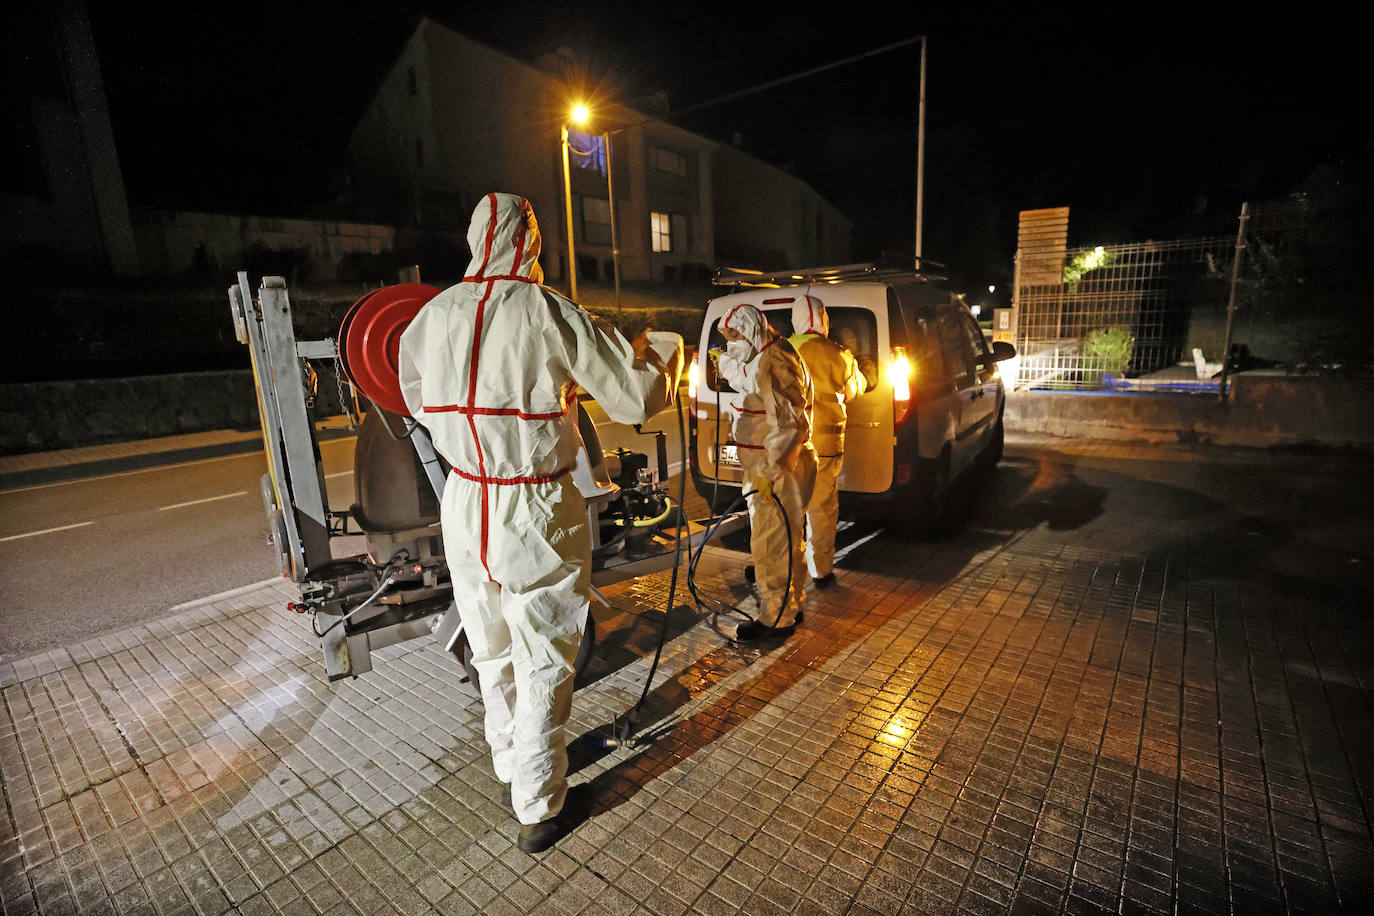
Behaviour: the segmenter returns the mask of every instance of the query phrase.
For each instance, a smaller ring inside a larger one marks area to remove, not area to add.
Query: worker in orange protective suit
[[[791,317],[794,332],[789,341],[802,359],[812,379],[815,391],[812,418],[812,441],[816,451],[817,471],[815,487],[806,508],[806,562],[815,586],[823,590],[835,582],[833,569],[838,511],[838,482],[843,467],[847,403],[865,393],[870,385],[850,350],[829,338],[829,316],[821,300],[806,294],[793,304]]]

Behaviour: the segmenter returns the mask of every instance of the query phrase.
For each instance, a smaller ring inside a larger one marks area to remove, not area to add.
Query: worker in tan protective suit
[[[758,309],[743,303],[730,310],[718,326],[728,345],[718,357],[718,371],[737,393],[732,401],[733,433],[739,452],[751,523],[751,552],[761,603],[759,618],[739,626],[735,639],[745,642],[792,634],[802,619],[805,606],[803,516],[815,482],[816,462],[810,439],[811,379],[791,344],[776,334]]]
[[[806,295],[796,300],[792,308],[793,335],[789,339],[811,376],[815,391],[812,418],[812,439],[817,459],[816,483],[806,510],[806,560],[809,572],[817,588],[825,589],[836,581],[833,569],[838,511],[838,481],[843,466],[847,403],[866,392],[869,383],[850,350],[829,339],[829,317],[823,304],[816,296]]]
[[[628,424],[644,422],[672,401],[677,368],[663,365],[639,338],[635,344],[570,301],[540,286],[540,231],[528,202],[517,196],[495,193],[482,198],[473,215],[466,238],[474,255],[463,280],[426,304],[400,338],[399,377],[407,408],[431,433],[437,451],[452,467],[441,503],[441,524],[454,595],[482,686],[486,733],[497,777],[509,785],[511,802],[521,826],[518,846],[529,853],[548,848],[573,825],[559,816],[567,794],[565,725],[570,715],[576,656],[589,609],[591,544],[585,503],[570,474],[581,443],[576,426],[576,390],[580,384],[614,420]]]

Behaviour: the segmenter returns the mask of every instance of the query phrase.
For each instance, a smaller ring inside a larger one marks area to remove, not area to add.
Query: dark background
[[[527,2],[516,4],[409,2],[354,5],[322,3],[141,4],[89,0],[128,195],[135,204],[289,215],[323,215],[342,198],[347,134],[422,13],[526,61],[565,45],[585,55],[598,92],[632,105],[663,88],[675,110],[921,34],[929,35],[925,255],[949,265],[952,278],[973,288],[1010,285],[1018,210],[1070,205],[1070,244],[1081,245],[1230,233],[1242,200],[1281,196],[1317,165],[1357,154],[1370,138],[1366,44],[1352,21],[1308,5],[1282,22],[1255,6],[1212,15],[1189,8],[1103,6],[1045,11],[1035,18],[1008,19],[991,11],[933,13],[914,5]],[[915,45],[672,120],[684,127],[727,142],[738,132],[746,151],[793,169],[855,221],[855,256],[911,251],[913,241],[918,51]]]

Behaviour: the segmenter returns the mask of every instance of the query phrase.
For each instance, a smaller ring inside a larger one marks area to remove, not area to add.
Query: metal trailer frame
[[[302,363],[311,359],[341,364],[336,339],[296,340],[284,277],[265,277],[255,299],[244,271],[228,292],[237,339],[249,348],[268,469],[260,481],[271,541],[277,552],[282,575],[302,585],[303,597],[327,587],[311,579],[313,573],[356,558],[334,556],[330,541],[335,537],[369,533],[349,529],[352,513],[330,511],[316,432],[303,381]],[[372,671],[372,651],[432,633],[446,650],[462,660],[465,644],[460,616],[440,569],[425,569],[425,596],[410,605],[377,603],[378,611],[363,617],[352,617],[367,601],[339,614],[316,611],[327,675],[331,681]],[[641,540],[653,550],[632,558],[620,553],[594,561],[591,577],[594,597],[606,604],[597,587],[669,568],[675,560],[675,538],[653,531]],[[587,501],[594,548],[599,547],[599,515],[620,491],[605,479],[604,455],[589,455],[586,432],[573,476]],[[738,512],[716,524],[684,520],[681,543],[684,557],[708,539],[735,532],[747,524],[747,513]],[[445,474],[425,428],[416,422],[408,435],[436,497],[442,502]],[[439,537],[437,524],[423,528],[385,532],[392,538]],[[368,594],[372,587],[354,582],[346,598]],[[441,596],[444,607],[434,607]]]

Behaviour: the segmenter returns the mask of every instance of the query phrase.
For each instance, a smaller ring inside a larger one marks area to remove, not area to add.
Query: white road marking
[[[4,537],[0,537],[0,542],[15,540],[40,535],[83,527],[93,525],[94,521],[87,521],[78,523],[8,536]]]
[[[837,562],[845,558],[851,552],[878,536],[883,531],[879,530],[866,535],[836,551],[834,559]]]
[[[237,492],[184,502],[167,506],[159,507],[158,511],[163,511],[196,505],[246,495],[248,491],[237,491]]]
[[[264,451],[250,451],[235,454],[187,461],[88,477],[83,477],[43,484],[0,490],[4,494],[24,492],[40,489],[77,484],[178,468],[204,463],[210,463],[264,456]],[[319,442],[321,447],[338,443],[355,441],[357,437],[342,437]]]

